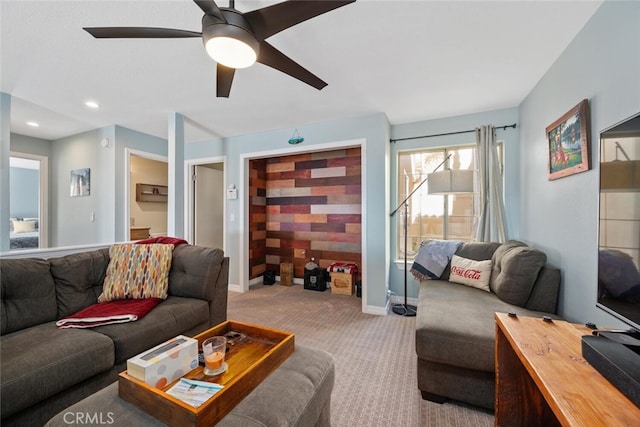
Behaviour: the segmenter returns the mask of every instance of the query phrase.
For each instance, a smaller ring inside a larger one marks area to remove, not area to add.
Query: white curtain
[[[479,216],[476,231],[476,240],[480,242],[504,242],[506,238],[506,232],[504,208],[502,193],[500,166],[498,159],[497,144],[495,138],[495,130],[493,126],[489,125],[475,129],[476,139],[478,174],[477,184]]]

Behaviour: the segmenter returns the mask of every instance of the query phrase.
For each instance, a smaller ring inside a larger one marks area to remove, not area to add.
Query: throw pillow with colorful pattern
[[[168,292],[168,279],[174,245],[170,244],[148,244],[144,245],[128,244],[116,244],[111,246],[109,253],[110,260],[105,277],[102,294],[98,297],[98,302],[104,302],[122,299],[167,298]]]

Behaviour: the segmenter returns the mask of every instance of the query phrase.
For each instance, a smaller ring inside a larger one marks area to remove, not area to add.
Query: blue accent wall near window
[[[12,167],[10,169],[10,217],[21,217],[38,218],[39,193],[39,171],[32,169]]]

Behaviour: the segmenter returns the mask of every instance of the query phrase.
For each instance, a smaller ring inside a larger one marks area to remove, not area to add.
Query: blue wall
[[[51,170],[50,193],[50,247],[56,247],[98,243],[114,242],[115,219],[114,198],[115,193],[114,174],[114,156],[108,151],[101,148],[100,141],[106,137],[113,139],[113,126],[82,133],[53,141],[50,165]],[[90,195],[81,197],[70,197],[70,170],[90,168]],[[95,216],[95,221],[89,220],[92,212]]]
[[[35,218],[39,217],[39,171],[34,169],[21,168],[17,167],[10,167],[10,216],[23,218],[26,217]]]
[[[606,1],[599,9],[527,97],[520,106],[521,140],[519,190],[521,194],[519,224],[523,239],[547,252],[550,262],[562,269],[563,281],[560,300],[561,314],[569,320],[579,322],[592,321],[599,325],[619,325],[615,319],[596,308],[598,227],[599,149],[599,132],[604,129],[640,111],[640,2]],[[586,97],[590,100],[591,128],[592,170],[553,181],[547,179],[545,128]]]

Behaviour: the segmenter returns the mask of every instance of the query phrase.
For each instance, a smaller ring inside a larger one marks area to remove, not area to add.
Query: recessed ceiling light
[[[33,127],[39,127],[39,124],[37,122],[31,121],[26,122],[27,125]]]
[[[100,106],[97,102],[93,101],[87,101],[86,100],[85,105],[90,108],[95,109],[99,108]]]

